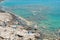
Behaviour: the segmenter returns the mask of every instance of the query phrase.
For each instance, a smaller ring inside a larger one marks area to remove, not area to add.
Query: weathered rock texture
[[[19,18],[13,14],[6,12],[1,11],[0,14],[0,40],[38,40],[39,37],[40,39],[40,35],[37,29],[33,28],[28,25],[27,26],[27,22],[30,22],[26,20],[21,17]],[[21,19],[20,20],[20,18],[21,18]],[[25,23],[25,21],[26,21],[26,22]]]

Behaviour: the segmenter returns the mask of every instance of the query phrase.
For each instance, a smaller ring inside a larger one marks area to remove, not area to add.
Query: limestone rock
[[[12,16],[8,13],[0,13],[0,21],[8,21],[12,20]]]
[[[25,29],[27,27],[29,28],[29,26],[25,24],[24,24],[24,22],[20,21],[21,20],[16,18],[15,16],[12,16],[12,14],[11,13],[9,13],[8,12],[6,13],[6,12],[5,13],[2,13],[0,12],[0,38],[2,38],[0,40],[2,39],[2,40],[36,40],[36,39],[38,40],[37,38],[35,38],[35,36],[40,37],[40,34],[38,32],[37,33],[34,32],[34,33],[33,33]],[[31,31],[32,31],[33,28],[31,27]],[[16,20],[18,23],[16,23]],[[23,26],[23,25],[26,25],[26,26]],[[19,25],[18,23],[20,23]],[[22,24],[21,26],[20,24]],[[7,24],[8,26],[6,26]],[[4,28],[3,26],[5,26]],[[25,21],[26,21],[26,20]],[[21,23],[22,22],[22,23]],[[23,24],[22,23],[23,23]]]
[[[5,28],[0,27],[0,36],[6,39],[6,38],[9,39],[10,38],[12,40],[15,38],[18,39],[22,38],[20,39],[26,40],[30,39],[35,40],[35,36],[33,35],[36,35],[32,33],[30,34],[29,35],[27,30],[22,31],[24,30],[16,30],[18,29],[15,30],[9,27]],[[19,38],[16,38],[17,37]]]

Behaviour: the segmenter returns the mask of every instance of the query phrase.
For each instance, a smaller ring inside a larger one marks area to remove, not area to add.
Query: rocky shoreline
[[[8,12],[7,11],[0,10],[0,40],[60,40],[60,37],[53,33],[53,34],[47,34],[48,32],[47,33],[42,33],[41,30],[38,29],[38,25],[33,23],[33,22],[29,21],[21,17],[20,17],[16,15],[14,13]],[[57,32],[57,34],[60,34],[60,31]],[[50,32],[49,33],[50,33]]]
[[[11,13],[3,11],[2,9],[0,12],[0,40],[36,40],[40,39],[40,30],[39,32],[37,28],[34,28],[34,25],[32,28],[30,25],[26,24],[30,22],[26,20],[21,17],[18,17]]]

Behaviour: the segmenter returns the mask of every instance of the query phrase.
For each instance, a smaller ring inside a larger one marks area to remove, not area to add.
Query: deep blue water
[[[46,26],[46,30],[55,31],[60,29],[60,0],[6,0],[0,4],[2,4],[2,5],[12,9],[12,11],[18,15],[23,17],[27,19],[32,21],[37,22],[40,27],[45,26]],[[37,15],[33,15],[33,11],[32,13],[33,10],[38,12],[34,13],[35,14]],[[37,11],[40,10],[39,12]],[[16,6],[16,7],[15,8],[15,6]],[[40,8],[40,9],[39,10],[39,8]],[[41,17],[42,16],[44,17]]]

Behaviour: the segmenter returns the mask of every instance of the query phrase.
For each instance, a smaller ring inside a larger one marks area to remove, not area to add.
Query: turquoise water
[[[51,31],[55,31],[54,32],[60,29],[60,0],[17,0],[19,1],[15,0],[7,0],[1,3],[2,5],[12,9],[12,13],[13,11],[14,13],[27,19],[28,20],[33,21],[37,23],[38,23],[38,24],[40,28],[41,30],[43,26],[47,27],[43,29],[46,31],[47,30]],[[35,11],[37,12],[32,12]]]

